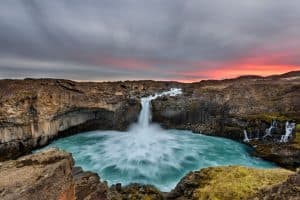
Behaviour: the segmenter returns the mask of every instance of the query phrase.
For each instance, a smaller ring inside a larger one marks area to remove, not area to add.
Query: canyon
[[[280,138],[284,133],[286,121],[290,121],[298,124],[300,120],[300,71],[268,77],[248,76],[224,80],[211,80],[188,84],[175,82],[139,81],[109,82],[98,83],[94,82],[77,82],[66,80],[46,79],[0,80],[0,157],[1,163],[0,194],[3,199],[14,199],[21,196],[25,199],[33,198],[29,195],[34,190],[36,197],[40,196],[53,188],[53,195],[44,199],[198,199],[213,198],[219,195],[209,196],[200,189],[210,184],[218,177],[215,173],[224,174],[236,171],[238,177],[244,174],[253,174],[258,176],[262,171],[245,168],[209,168],[186,175],[170,193],[166,194],[159,191],[153,187],[136,184],[125,186],[115,185],[108,187],[106,183],[101,181],[98,175],[91,172],[85,172],[74,166],[74,162],[70,154],[56,150],[51,150],[35,154],[26,155],[58,138],[89,130],[126,130],[132,123],[137,121],[141,109],[140,98],[174,88],[182,88],[182,94],[177,96],[162,96],[152,100],[152,120],[167,128],[187,130],[208,135],[229,138],[240,142],[244,141],[244,129],[248,133],[250,141],[246,144],[254,148],[254,155],[273,162],[282,167],[295,171],[300,165],[300,140],[299,125],[293,130],[292,137],[286,142],[280,142]],[[288,199],[297,199],[300,194],[299,188],[300,182],[299,171],[295,172],[280,169],[271,171],[269,176],[259,179],[265,183],[247,193],[246,198],[259,198],[265,195],[272,199],[276,194],[279,198],[284,191]],[[276,120],[276,126],[272,131],[271,137],[262,138],[269,126]],[[25,176],[15,176],[14,182],[9,185],[7,178],[15,175],[12,169]],[[236,195],[234,190],[229,198]],[[281,178],[274,180],[275,175]],[[23,184],[23,188],[16,187]],[[31,180],[36,177],[36,181]]]

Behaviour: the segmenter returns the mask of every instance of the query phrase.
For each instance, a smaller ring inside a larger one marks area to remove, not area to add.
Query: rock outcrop
[[[199,171],[191,172],[180,181],[173,191],[166,195],[166,199],[179,200],[186,200],[190,199],[201,200],[210,200],[214,199],[231,200],[237,200],[248,199],[259,194],[262,189],[269,189],[278,184],[282,184],[289,176],[293,174],[291,171],[280,169],[258,169],[235,166],[229,166],[227,167],[212,167],[203,169]],[[292,188],[288,189],[291,192],[295,190]],[[299,195],[299,194],[290,194],[294,196]],[[289,199],[290,195],[285,197]],[[280,194],[276,197],[280,198]]]
[[[161,192],[152,186],[134,184],[123,187],[120,185],[109,188],[106,182],[101,182],[99,176],[95,173],[83,171],[80,167],[74,167],[73,157],[69,153],[55,149],[50,149],[45,151],[21,157],[17,160],[1,162],[0,165],[0,199],[5,200],[13,200],[17,199],[28,200],[159,200],[163,198]]]
[[[270,188],[263,189],[257,194],[253,197],[250,199],[257,200],[263,199],[266,200],[296,200],[300,199],[300,172],[299,170],[295,173],[297,174],[292,175],[284,182],[280,184],[278,184]]]
[[[256,141],[254,140],[250,142],[251,144],[254,148],[255,149],[254,156],[260,157],[266,160],[268,160],[274,162],[283,167],[291,169],[295,169],[299,167],[300,165],[300,148],[296,146],[291,143],[285,144],[279,144],[271,142],[265,141]]]
[[[24,200],[40,200],[45,199],[69,200],[75,199],[75,193],[74,182],[72,178],[72,172],[73,160],[70,154],[52,149],[48,150],[48,151],[23,157],[17,160],[4,162],[0,163],[0,199],[7,200],[23,199]]]

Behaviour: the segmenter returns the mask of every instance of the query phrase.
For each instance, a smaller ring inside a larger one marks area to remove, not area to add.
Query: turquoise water
[[[142,109],[139,116],[138,122],[132,125],[127,132],[111,131],[98,131],[88,132],[57,140],[48,146],[51,147],[57,147],[72,153],[77,165],[81,166],[85,170],[93,171],[98,173],[102,180],[106,180],[110,184],[121,183],[124,185],[131,183],[136,183],[151,184],[163,191],[169,191],[174,188],[180,179],[190,171],[212,166],[231,165],[241,165],[253,167],[264,167],[262,168],[274,167],[274,164],[249,156],[250,148],[242,144],[228,139],[207,136],[200,134],[194,134],[190,131],[172,130],[167,130],[163,129],[157,124],[151,123],[151,100],[164,95],[176,96],[182,93],[181,89],[172,88],[171,90],[152,96],[141,98]]]
[[[106,180],[110,184],[121,183],[124,185],[135,182],[154,185],[163,191],[168,191],[172,189],[184,175],[190,171],[212,166],[231,165],[241,165],[253,167],[264,168],[274,167],[274,164],[250,156],[251,149],[247,146],[234,141],[222,138],[207,136],[200,134],[194,134],[190,131],[172,130],[164,130],[157,125],[152,124],[147,126],[147,129],[138,126],[131,128],[132,131],[125,132],[111,131],[97,131],[87,132],[64,138],[57,140],[45,148],[57,147],[72,153],[77,165],[82,166],[84,170],[88,170],[96,172],[100,175],[101,180]]]

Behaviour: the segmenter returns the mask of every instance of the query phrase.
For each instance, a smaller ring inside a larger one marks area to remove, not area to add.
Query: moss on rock
[[[246,119],[259,120],[269,123],[270,123],[275,120],[277,121],[284,122],[288,120],[292,120],[293,118],[287,116],[279,113],[261,113],[263,114],[252,115],[248,115],[246,118]]]
[[[168,194],[167,199],[184,199],[207,200],[233,200],[237,199],[241,200],[250,198],[257,194],[260,190],[265,189],[286,181],[289,175],[294,174],[294,172],[280,168],[268,169],[260,169],[238,166],[223,166],[221,167],[211,167],[189,173],[181,180],[174,190],[173,190]]]
[[[270,187],[281,182],[285,181],[292,172],[282,169],[257,169],[245,167],[235,166],[231,166],[227,167],[220,167],[210,168],[204,169],[200,171],[205,179],[201,180],[202,184],[200,184],[198,189],[196,189],[193,196],[195,199],[246,199],[254,194],[263,188]]]

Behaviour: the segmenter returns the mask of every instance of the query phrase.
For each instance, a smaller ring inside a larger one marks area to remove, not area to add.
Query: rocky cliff
[[[0,80],[0,160],[4,160],[10,158],[15,158],[21,155],[28,153],[33,149],[47,144],[55,138],[83,131],[98,129],[111,129],[124,130],[130,124],[136,120],[140,110],[140,104],[138,98],[144,95],[149,95],[160,90],[165,90],[178,83],[156,82],[152,81],[92,83],[81,83],[64,80],[42,79],[34,80],[30,78],[25,80]]]
[[[300,121],[300,71],[280,76],[262,77],[242,77],[234,79],[215,81],[202,81],[198,83],[186,84],[183,88],[184,94],[180,96],[158,98],[152,102],[153,108],[153,121],[157,121],[167,127],[186,128],[190,129],[196,132],[228,137],[235,139],[243,139],[243,129],[248,129],[251,133],[251,129],[260,127],[263,131],[270,126],[270,121],[275,120],[285,123],[286,120],[292,120]]]
[[[196,83],[183,85],[183,95],[172,97],[162,97],[155,100],[152,103],[153,120],[168,128],[187,129],[198,133],[229,138],[243,142],[245,129],[249,138],[256,141],[249,144],[257,148],[256,155],[260,156],[277,163],[285,167],[296,168],[300,166],[300,156],[299,139],[300,135],[296,136],[296,127],[293,131],[292,137],[287,144],[282,144],[278,142],[281,136],[285,134],[285,125],[286,121],[292,121],[296,123],[300,123],[300,72],[292,72],[279,76],[261,77],[253,76],[239,77],[241,78],[216,81],[203,81]],[[276,122],[270,133],[271,137],[263,137],[270,126],[272,122]]]

